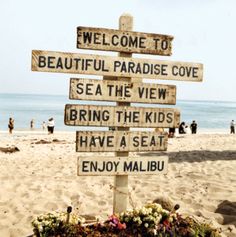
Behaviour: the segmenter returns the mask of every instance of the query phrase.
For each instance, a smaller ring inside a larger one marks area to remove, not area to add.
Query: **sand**
[[[20,151],[9,153],[0,152],[0,236],[23,237],[32,234],[31,222],[34,217],[42,213],[53,211],[65,211],[67,206],[71,205],[74,211],[79,213],[96,215],[103,219],[112,213],[113,192],[112,188],[114,177],[110,176],[77,176],[76,171],[78,153],[75,152],[75,132],[56,133],[50,136],[45,133],[38,133],[16,132],[12,135],[0,133],[0,147],[16,146]],[[168,173],[164,175],[129,176],[129,188],[131,200],[129,205],[140,206],[161,196],[170,197],[173,202],[180,204],[180,212],[186,214],[204,218],[215,226],[222,229],[223,236],[236,236],[236,135],[222,134],[213,134],[185,135],[169,140],[167,153],[169,157]],[[94,153],[88,153],[85,155],[94,155]],[[148,155],[156,156],[154,152]],[[143,153],[139,155],[145,155],[149,153]]]

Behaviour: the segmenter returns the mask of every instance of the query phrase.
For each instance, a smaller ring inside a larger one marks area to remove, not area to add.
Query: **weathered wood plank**
[[[113,213],[120,213],[126,210],[128,205],[128,197],[129,193],[128,184],[128,175],[115,175],[114,178],[113,200]],[[125,30],[132,31],[133,29],[133,17],[129,15],[124,14],[120,16],[119,21],[119,30]],[[115,151],[115,156],[122,157],[124,157],[129,156],[129,152],[121,152],[117,151],[116,153]],[[124,53],[120,52],[119,51],[118,56],[131,58],[132,57],[132,53]],[[130,102],[116,102],[116,106],[130,106]],[[128,131],[131,129],[128,127],[124,127],[120,126],[122,127],[116,127],[115,130],[118,131]],[[130,82],[132,78],[127,78],[121,77],[123,78],[116,78],[120,81],[126,81]],[[110,77],[104,76],[103,79],[108,80],[112,80],[112,78]]]
[[[148,33],[130,31],[110,29],[103,28],[85,27],[77,27],[77,48],[86,49],[99,50],[114,51],[118,52],[135,53],[148,54],[169,56],[171,55],[172,45],[173,36],[160,34]]]
[[[48,51],[32,50],[32,71],[36,71],[47,72],[83,74],[124,77],[138,77],[154,79],[193,81],[202,81],[203,75],[203,64],[195,63],[154,60],[133,58],[115,57],[100,55],[96,55],[82,54]]]
[[[117,131],[113,132],[109,131],[103,132],[87,131],[85,132],[77,131],[76,136],[76,152],[103,152],[126,151],[138,152],[145,151],[163,151],[167,150],[167,143],[168,137],[167,133],[150,132],[130,131]]]
[[[80,105],[79,105],[67,104],[65,107],[65,113],[64,120],[66,125],[79,126],[92,126],[109,127],[113,126],[120,127],[145,127],[154,128],[158,127],[161,128],[178,127],[180,119],[180,114],[179,110],[170,108],[147,108],[143,107],[109,106]]]
[[[105,101],[128,102],[142,103],[163,104],[176,104],[176,86],[172,85],[166,85],[145,83],[127,82],[118,81],[83,79],[71,78],[70,83],[70,91],[69,95],[70,99],[88,100]]]
[[[151,175],[166,174],[168,166],[168,156],[154,156],[150,157],[145,157],[78,157],[78,165],[77,172],[78,176],[85,176],[90,175],[88,176],[121,175]]]

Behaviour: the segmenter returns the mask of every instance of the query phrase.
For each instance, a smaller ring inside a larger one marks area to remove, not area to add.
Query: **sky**
[[[171,84],[177,86],[177,99],[200,100],[236,101],[236,44],[236,29],[235,25],[236,19],[236,0],[180,0],[176,1],[172,0],[121,0],[117,1],[107,0],[85,0],[42,0],[38,1],[32,0],[0,0],[0,93],[16,93],[69,95],[69,78],[75,75],[54,73],[31,72],[31,53],[32,49],[59,51],[65,52],[102,54],[104,52],[76,49],[76,28],[79,26],[98,27],[114,29],[118,29],[119,17],[125,13],[132,14],[134,23],[133,30],[142,32],[173,35],[174,37],[172,49],[172,56],[158,56],[137,54],[133,57],[190,62],[203,63],[204,67],[203,76],[203,82],[170,81],[158,80],[160,84]],[[110,54],[115,56],[118,54],[114,52]],[[76,75],[82,78],[88,76]],[[89,76],[89,78],[96,78],[96,76]]]

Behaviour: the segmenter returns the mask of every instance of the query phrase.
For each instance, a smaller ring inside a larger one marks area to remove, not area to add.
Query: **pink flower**
[[[117,227],[119,230],[126,229],[126,224],[124,222],[123,224],[119,222],[117,226]]]
[[[109,225],[115,227],[117,226],[112,222],[109,222]]]

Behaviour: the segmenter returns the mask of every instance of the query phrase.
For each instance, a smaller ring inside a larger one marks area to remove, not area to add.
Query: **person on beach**
[[[230,134],[235,134],[235,123],[233,119],[230,124]]]
[[[55,123],[53,118],[50,118],[48,121],[48,125],[47,126],[48,130],[48,134],[53,134],[54,132]]]
[[[14,128],[14,119],[13,118],[9,118],[8,129],[9,127],[9,132],[11,135]]]
[[[174,128],[169,128],[168,138],[169,137],[170,138],[174,138],[175,134],[175,128],[173,127]]]
[[[179,134],[185,134],[185,122],[182,122],[179,126]]]
[[[42,124],[42,129],[45,130],[46,128],[46,122],[44,120]]]
[[[197,132],[197,122],[196,124],[195,120],[193,120],[191,125],[190,126],[191,132],[192,134],[196,134]]]
[[[30,122],[30,128],[33,129],[34,129],[34,122],[33,118]]]

